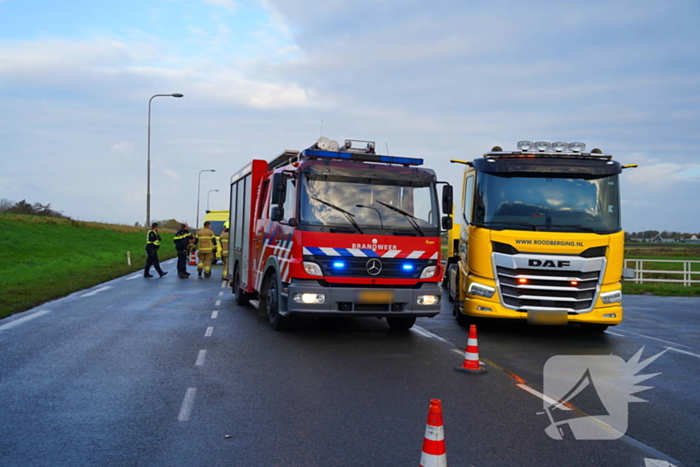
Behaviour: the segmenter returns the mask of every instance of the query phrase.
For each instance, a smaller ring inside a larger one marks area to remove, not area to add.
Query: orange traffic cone
[[[444,437],[441,401],[437,399],[431,399],[430,404],[420,463],[420,467],[446,467],[446,450]]]
[[[455,367],[455,371],[463,372],[471,374],[482,374],[487,372],[487,370],[480,366],[476,325],[471,324],[469,331],[468,342],[466,347],[465,356],[462,367]]]
[[[188,264],[192,266],[197,265],[197,255],[196,250],[192,250],[190,253],[189,263]]]

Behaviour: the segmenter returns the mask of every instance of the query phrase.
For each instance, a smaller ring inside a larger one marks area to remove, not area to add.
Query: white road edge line
[[[685,351],[671,347],[664,347],[667,349],[671,350],[688,355],[694,356],[700,358],[700,355],[693,353]]]
[[[620,337],[627,337],[622,334],[616,333],[608,330],[607,332],[606,330],[606,334],[609,334]]]
[[[417,333],[424,336],[429,338],[433,338],[447,343],[451,343],[439,336],[430,332],[419,326],[413,326],[411,329]]]
[[[134,275],[125,279],[126,280],[128,280],[126,281],[136,279],[143,276],[139,273],[139,274]]]
[[[0,331],[3,330],[10,329],[26,322],[44,315],[50,312],[50,310],[42,310],[15,320],[10,322],[6,324],[0,325]]]
[[[218,316],[218,310],[215,310],[212,312],[211,319],[216,319]]]
[[[194,402],[197,389],[195,388],[188,388],[185,394],[180,411],[178,417],[178,421],[183,422],[189,421]]]
[[[206,349],[203,349],[199,351],[196,361],[195,366],[204,366],[205,361],[206,357],[207,351]]]
[[[517,386],[543,400],[551,405],[557,405],[557,408],[566,411],[570,411],[571,409],[564,405],[560,405],[560,403],[549,397],[535,390],[524,384],[517,384]]]
[[[80,296],[81,297],[86,297],[93,296],[100,292],[102,292],[111,288],[113,287],[111,286],[106,286],[99,288],[87,293]]]
[[[688,348],[692,347],[681,344],[653,337],[642,334],[637,333],[627,330],[623,331],[625,332],[633,334],[650,339],[672,344],[672,345],[684,347]]]
[[[214,327],[207,327],[205,334],[205,337],[210,337],[213,333]]]

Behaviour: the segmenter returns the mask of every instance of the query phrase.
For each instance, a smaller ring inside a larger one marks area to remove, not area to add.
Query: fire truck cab
[[[342,147],[334,141],[322,137],[314,146],[302,151],[287,150],[271,161],[254,160],[231,177],[229,268],[232,290],[239,305],[251,304],[267,315],[272,329],[285,329],[293,315],[374,317],[385,318],[392,329],[408,330],[418,317],[431,317],[439,314],[441,293],[440,284],[444,271],[440,261],[440,230],[452,228],[451,215],[440,217],[436,176],[433,170],[421,167],[422,159],[376,155],[373,142],[361,141],[366,147],[359,149],[352,146],[358,141],[346,140]],[[445,183],[442,192],[442,212],[452,214],[452,187]]]

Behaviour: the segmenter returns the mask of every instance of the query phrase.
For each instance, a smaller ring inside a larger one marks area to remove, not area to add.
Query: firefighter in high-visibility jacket
[[[215,253],[217,244],[214,232],[209,228],[211,224],[209,221],[205,221],[202,229],[198,231],[195,240],[196,247],[198,251],[198,276],[201,277],[204,271],[204,277],[208,278],[211,277],[211,265],[214,253]]]
[[[220,236],[220,240],[221,254],[223,264],[222,277],[223,280],[229,280],[228,273],[228,251],[230,234],[229,231],[229,223],[227,220],[224,225],[224,228]]]

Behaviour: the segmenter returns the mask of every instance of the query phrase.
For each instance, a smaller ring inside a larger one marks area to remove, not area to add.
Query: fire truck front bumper
[[[375,317],[400,316],[433,317],[440,312],[441,289],[437,283],[423,283],[420,288],[380,288],[322,286],[317,281],[309,280],[300,280],[291,283],[287,289],[286,300],[287,309],[285,315]]]

